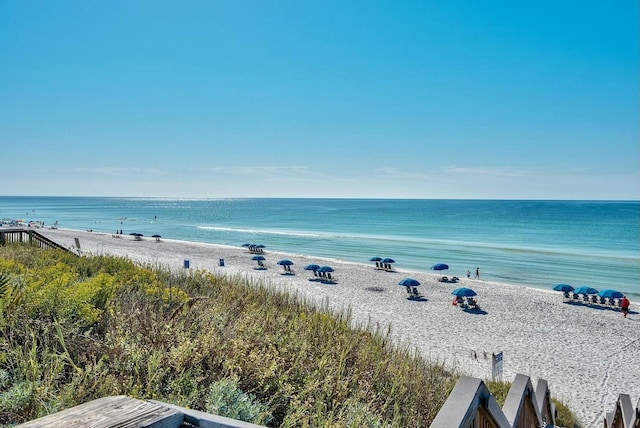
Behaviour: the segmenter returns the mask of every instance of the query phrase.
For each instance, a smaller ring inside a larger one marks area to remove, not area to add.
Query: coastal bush
[[[152,398],[203,411],[224,398],[256,410],[274,426],[428,426],[448,396],[458,378],[439,366],[428,363],[407,347],[392,345],[390,332],[369,324],[355,327],[349,313],[334,313],[326,307],[320,309],[291,295],[272,291],[267,284],[252,282],[242,277],[220,277],[204,272],[174,274],[159,268],[138,266],[126,260],[104,256],[78,257],[58,251],[14,246],[0,247],[0,270],[12,278],[6,295],[22,294],[10,311],[0,312],[0,367],[20,390],[0,385],[0,395],[20,397],[18,409],[0,411],[0,423],[17,423],[103,396],[123,394],[140,398]],[[230,378],[232,383],[219,383]]]
[[[265,405],[255,401],[255,397],[250,394],[243,393],[239,386],[237,378],[226,378],[211,384],[205,398],[206,404],[205,410],[211,413],[243,421],[261,425],[267,425],[273,418]]]

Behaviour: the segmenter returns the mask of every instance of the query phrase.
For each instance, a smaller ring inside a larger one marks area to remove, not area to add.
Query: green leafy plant
[[[268,424],[273,418],[266,406],[258,402],[254,396],[244,393],[239,387],[237,378],[226,378],[211,384],[207,393],[206,400],[206,411],[215,414],[247,422],[264,425]]]

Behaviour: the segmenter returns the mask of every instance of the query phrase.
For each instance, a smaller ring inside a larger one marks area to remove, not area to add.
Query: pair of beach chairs
[[[388,263],[376,262],[376,269],[379,270],[383,270],[389,272],[394,272],[394,270],[391,264]]]
[[[408,290],[406,290],[409,296],[409,298],[422,298],[423,296],[416,287],[411,287],[407,286],[406,289]]]
[[[464,309],[466,308],[477,309],[479,308],[478,304],[475,298],[471,297],[467,297],[466,299],[461,296],[457,296],[453,301],[453,304],[458,306]]]

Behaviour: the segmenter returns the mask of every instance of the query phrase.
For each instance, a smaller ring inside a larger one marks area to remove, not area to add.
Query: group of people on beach
[[[475,271],[475,279],[480,279],[479,267],[477,267]],[[471,278],[471,272],[468,270],[467,269],[466,276],[467,278]]]

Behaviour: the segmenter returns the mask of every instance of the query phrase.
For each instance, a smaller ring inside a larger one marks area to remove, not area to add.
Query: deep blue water
[[[395,258],[397,268],[428,271],[433,264],[443,262],[451,266],[447,274],[461,276],[479,266],[481,278],[548,289],[558,282],[592,286],[598,289],[613,288],[630,294],[633,300],[640,300],[640,201],[528,201],[468,200],[373,200],[351,199],[233,199],[187,200],[131,198],[55,197],[0,197],[0,219],[44,220],[46,227],[57,221],[58,227],[100,231],[112,233],[121,228],[124,233],[138,232],[148,235],[159,234],[167,238],[233,245],[248,243],[263,244],[272,250],[334,258],[367,263],[372,256]]]

